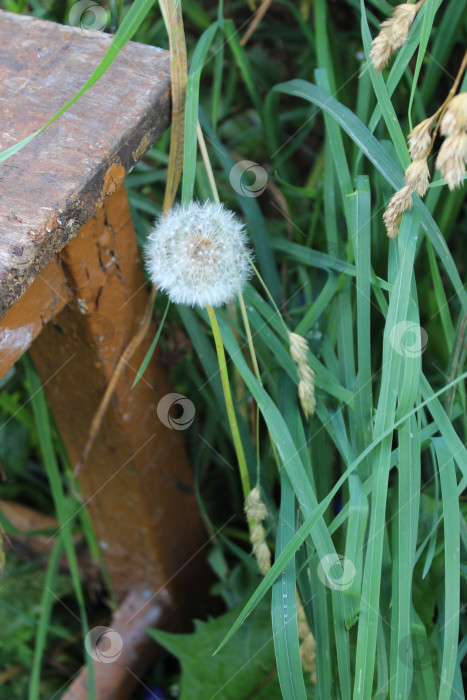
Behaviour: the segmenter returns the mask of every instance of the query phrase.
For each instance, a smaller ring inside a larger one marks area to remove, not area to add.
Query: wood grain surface
[[[170,72],[168,51],[130,42],[124,48],[102,78],[50,126],[16,154],[0,164],[0,318],[31,284],[41,271],[101,206],[105,198],[117,189],[126,174],[168,126],[170,115]],[[81,29],[0,11],[0,150],[10,147],[42,126],[79,91],[96,67],[110,44],[112,37],[97,32],[87,36]]]

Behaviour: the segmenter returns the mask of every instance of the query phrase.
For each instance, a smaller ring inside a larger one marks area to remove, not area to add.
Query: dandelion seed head
[[[166,292],[172,302],[193,306],[220,306],[232,300],[245,285],[251,275],[249,260],[250,252],[247,245],[247,236],[243,225],[232,212],[228,211],[221,204],[192,202],[185,206],[177,205],[157,221],[149,236],[145,251],[146,266],[151,280],[157,287]]]

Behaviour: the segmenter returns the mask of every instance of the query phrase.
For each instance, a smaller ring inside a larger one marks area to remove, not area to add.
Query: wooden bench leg
[[[172,608],[182,614],[184,601],[191,607],[197,595],[193,588],[202,563],[206,539],[201,526],[182,434],[159,420],[169,413],[172,400],[164,398],[171,392],[156,356],[149,364],[143,378],[131,389],[136,373],[156,332],[154,323],[145,341],[133,356],[119,381],[95,443],[79,474],[79,480],[117,596],[120,601],[134,588],[144,592],[144,599],[161,608]],[[110,197],[61,254],[63,270],[74,297],[36,339],[31,348],[32,359],[43,381],[49,402],[73,465],[79,462],[89,433],[90,425],[120,355],[137,330],[149,297],[140,263],[126,193],[123,187]]]

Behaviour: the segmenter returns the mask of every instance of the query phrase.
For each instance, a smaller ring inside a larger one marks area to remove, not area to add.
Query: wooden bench
[[[168,53],[154,47],[128,43],[104,76],[53,124],[0,166],[0,378],[5,375],[28,347],[73,466],[80,461],[93,418],[120,355],[139,327],[148,298],[123,179],[170,123],[170,78]],[[153,357],[142,380],[131,391],[131,385],[157,328],[152,324],[146,339],[124,369],[96,441],[78,476],[117,598],[123,604],[112,623],[125,640],[121,658],[113,664],[95,664],[99,698],[126,698],[147,662],[148,639],[143,627],[168,619],[181,618],[197,596],[193,591],[205,538],[198,515],[191,474],[181,433],[162,424],[157,415],[158,402],[171,391],[158,359]],[[101,33],[90,37],[78,29],[0,11],[0,150],[10,147],[42,126],[84,85],[108,47],[112,38]],[[81,673],[66,697],[86,697],[86,675]],[[134,640],[125,644],[127,631]],[[141,646],[135,655],[134,642]]]

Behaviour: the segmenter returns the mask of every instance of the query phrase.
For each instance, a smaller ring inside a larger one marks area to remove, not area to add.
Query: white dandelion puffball
[[[146,267],[152,282],[160,289],[166,292],[172,302],[193,306],[220,306],[232,300],[244,286],[251,274],[247,236],[243,225],[234,214],[218,204],[207,201],[203,204],[191,202],[187,205],[177,205],[157,221],[148,238],[145,250]]]

